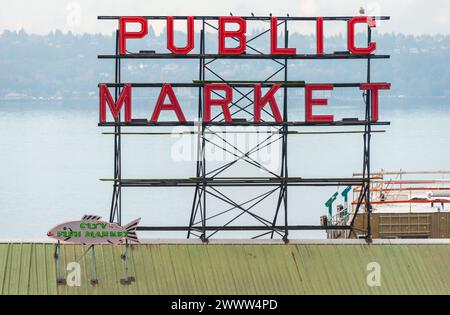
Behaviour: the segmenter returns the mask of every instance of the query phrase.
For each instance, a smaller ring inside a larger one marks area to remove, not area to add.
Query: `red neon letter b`
[[[218,26],[219,32],[219,54],[240,54],[245,53],[246,47],[246,21],[239,17],[235,17],[232,16],[228,17],[219,17],[219,28]],[[225,41],[227,37],[236,38],[239,42],[239,47],[229,48],[225,47]],[[225,27],[227,23],[235,23],[239,25],[239,29],[236,31],[226,31]]]

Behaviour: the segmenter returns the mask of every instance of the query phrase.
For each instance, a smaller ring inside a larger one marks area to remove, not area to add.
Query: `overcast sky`
[[[252,11],[257,15],[266,15],[270,12],[279,16],[288,13],[292,16],[324,16],[357,15],[360,7],[365,7],[369,15],[390,15],[392,20],[378,25],[377,29],[381,32],[400,32],[408,34],[449,34],[450,24],[450,0],[378,0],[374,1],[356,0],[217,0],[81,0],[40,0],[36,1],[24,0],[1,0],[0,21],[0,31],[24,29],[28,32],[42,34],[59,29],[64,32],[71,31],[75,33],[93,32],[111,33],[115,26],[113,22],[97,21],[97,15],[227,15],[230,11],[235,15],[249,15]],[[296,30],[305,33],[309,33],[314,29],[310,22],[309,25],[299,25]],[[344,30],[343,29],[325,26],[325,34]],[[163,24],[152,23],[156,32],[162,31]]]

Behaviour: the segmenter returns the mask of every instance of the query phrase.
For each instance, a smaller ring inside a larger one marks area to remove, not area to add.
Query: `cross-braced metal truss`
[[[287,240],[288,234],[287,195],[288,191],[286,183],[281,180],[288,177],[287,160],[287,136],[288,126],[273,127],[276,132],[270,134],[251,148],[245,152],[229,141],[221,133],[213,132],[210,127],[203,125],[198,135],[198,150],[197,177],[205,179],[215,179],[238,162],[242,161],[264,172],[269,176],[280,179],[279,185],[240,203],[235,202],[232,197],[226,195],[217,188],[209,186],[206,181],[196,186],[190,219],[187,237],[197,236],[205,240],[215,235],[225,227],[230,226],[244,216],[253,218],[256,223],[270,229],[253,237],[256,238],[269,235],[272,237],[276,234]],[[253,154],[269,146],[282,142],[281,161],[281,170],[279,174],[272,171],[251,156]],[[249,110],[254,104],[254,99],[249,96],[254,93],[254,89],[250,88],[245,91],[242,87],[232,86],[233,90],[237,93],[239,99],[231,102],[230,109],[233,118],[242,113],[252,115]],[[209,144],[234,156],[233,160],[211,170],[207,168],[206,157],[206,148]],[[213,64],[219,60],[200,58],[200,65],[199,82],[207,81],[206,75],[210,74],[215,81],[227,83],[227,80],[213,69]],[[271,218],[265,218],[257,213],[257,207],[263,200],[274,195],[278,196],[275,211]],[[268,82],[280,74],[284,76],[283,81],[287,82],[288,75],[287,58],[283,61],[272,59],[278,68],[265,78],[262,83]],[[207,206],[207,195],[231,205],[231,208],[213,213]],[[233,216],[224,222],[218,229],[211,231],[205,229],[211,219],[216,219],[221,216],[229,215],[233,211]],[[264,53],[252,45],[252,42],[271,31],[267,29],[248,39],[246,43],[247,49],[264,56]],[[217,31],[218,27],[203,19],[203,26],[201,36],[200,54],[205,54],[205,28],[209,27]],[[287,89],[285,85],[283,100],[283,121],[288,121],[287,113]],[[278,26],[284,25],[284,44],[287,48],[289,35],[286,21],[278,22]],[[198,118],[202,119],[202,89],[199,89],[199,101]],[[276,228],[281,210],[284,214],[283,228]],[[220,114],[213,117],[211,121],[224,121]],[[262,111],[274,120],[274,115],[263,107]],[[212,91],[218,97],[224,97],[218,93]],[[233,151],[227,150],[228,146],[235,150]],[[209,134],[204,133],[209,130]],[[213,139],[209,139],[211,134]]]

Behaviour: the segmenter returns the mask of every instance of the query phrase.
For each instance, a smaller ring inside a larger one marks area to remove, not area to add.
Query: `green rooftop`
[[[55,244],[38,243],[0,243],[0,294],[230,294],[438,294],[450,294],[450,244],[306,244],[264,244],[260,243],[248,244],[229,243],[225,244],[144,244],[131,246],[130,274],[137,280],[128,286],[118,283],[124,274],[124,262],[121,257],[124,246],[96,245],[96,264],[99,283],[93,287],[89,282],[91,271],[91,259],[89,254],[80,261],[82,275],[80,288],[56,284]],[[75,261],[87,247],[76,245],[62,245],[61,252],[63,271],[68,262]],[[368,274],[367,265],[372,262],[378,263],[381,268],[381,285],[369,287],[366,280]]]

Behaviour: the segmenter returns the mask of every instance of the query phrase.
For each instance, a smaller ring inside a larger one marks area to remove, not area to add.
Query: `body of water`
[[[97,127],[98,113],[95,103],[32,103],[5,102],[0,104],[0,239],[45,239],[46,232],[57,223],[80,218],[85,214],[98,214],[108,219],[112,188],[112,183],[99,182],[99,178],[113,178],[113,136],[100,134],[113,129]],[[410,108],[403,104],[399,107],[383,108],[383,120],[390,120],[393,125],[383,128],[387,132],[373,134],[372,159],[372,169],[402,170],[450,170],[450,112],[441,106],[417,106]],[[325,176],[350,177],[353,172],[360,172],[362,165],[362,135],[289,135],[289,176],[316,177]],[[195,176],[195,161],[174,159],[181,138],[170,136],[123,136],[123,178],[183,178]],[[189,218],[193,195],[193,188],[128,188],[123,191],[123,224],[136,217],[142,217],[143,225],[187,225]],[[326,212],[324,203],[337,188],[294,188],[289,188],[289,219],[291,224],[318,224],[320,215]],[[261,192],[251,188],[222,190],[237,200],[244,200]],[[224,175],[268,176],[258,171],[254,172],[247,166],[239,165]],[[255,212],[269,218],[273,215],[276,195],[273,200],[265,200]],[[270,153],[267,167],[277,171],[278,164],[276,147]],[[184,237],[186,233],[162,233],[158,234],[142,234],[141,237]],[[291,235],[301,237],[325,237],[324,232],[304,232]],[[228,207],[212,199],[209,204],[212,211],[220,211]],[[258,223],[251,218],[242,216],[235,224]],[[219,233],[216,237],[228,237]],[[235,237],[243,234],[229,234]]]

